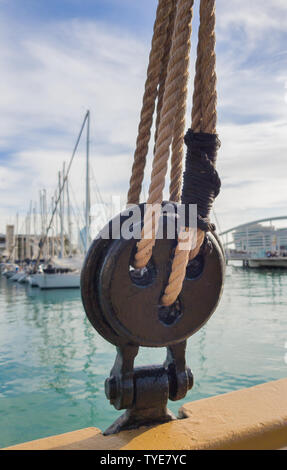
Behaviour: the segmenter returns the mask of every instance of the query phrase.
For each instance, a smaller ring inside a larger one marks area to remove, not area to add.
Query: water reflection
[[[96,334],[84,314],[79,290],[41,291],[0,278],[0,446],[92,425],[104,428],[119,415],[109,404],[104,395],[104,381],[114,362],[115,348]],[[170,408],[175,412],[183,401],[199,399],[286,376],[287,367],[284,361],[287,332],[286,304],[287,300],[287,273],[283,271],[262,271],[233,268],[232,275],[226,278],[226,286],[219,308],[205,327],[189,340],[187,351],[187,360],[193,371],[195,379],[195,386],[186,399],[179,403],[171,403]],[[137,360],[137,364],[161,363],[165,357],[165,350],[143,348]]]

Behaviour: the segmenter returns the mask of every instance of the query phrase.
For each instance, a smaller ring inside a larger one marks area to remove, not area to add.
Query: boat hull
[[[30,274],[32,275],[28,276],[27,281],[31,287],[39,287],[37,281],[37,276],[39,275],[35,274]]]
[[[23,275],[23,272],[18,272],[15,274],[11,277],[10,276],[10,280],[15,282],[19,280]]]
[[[21,283],[22,284],[27,282],[27,275],[28,274],[24,273],[18,278],[18,283]]]
[[[11,279],[15,274],[15,272],[13,271],[8,271],[4,273],[4,275],[7,279]]]
[[[68,273],[62,274],[58,273],[56,274],[39,274],[35,275],[35,281],[40,289],[59,289],[76,288],[80,288],[80,273]]]

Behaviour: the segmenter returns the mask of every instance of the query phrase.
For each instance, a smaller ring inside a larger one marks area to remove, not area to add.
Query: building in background
[[[276,230],[277,244],[281,251],[286,251],[287,253],[287,228],[284,228]]]
[[[276,229],[273,225],[266,226],[259,224],[254,224],[234,231],[233,238],[236,250],[246,252],[252,255],[265,255],[269,252],[287,252],[287,228]]]
[[[14,225],[8,225],[6,228],[6,234],[0,234],[0,260],[6,260],[19,262],[27,260],[32,260],[37,258],[39,251],[39,245],[40,237],[37,235],[20,234],[14,235]],[[58,252],[60,248],[60,236],[56,237],[49,236],[43,250],[43,259],[49,259],[58,256]],[[69,241],[65,235],[64,240],[65,251],[68,253],[69,247]]]

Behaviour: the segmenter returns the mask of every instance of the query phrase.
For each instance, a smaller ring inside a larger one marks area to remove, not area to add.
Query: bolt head
[[[115,376],[111,376],[105,380],[105,393],[108,399],[111,400],[115,400],[117,397],[117,381]]]
[[[191,368],[187,368],[187,374],[188,384],[188,388],[189,390],[193,387],[194,381],[193,375],[191,370],[189,369]]]

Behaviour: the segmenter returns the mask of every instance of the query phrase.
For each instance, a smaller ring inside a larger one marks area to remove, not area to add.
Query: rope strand
[[[212,134],[216,134],[216,126],[217,120],[216,107],[217,103],[216,80],[215,32],[215,0],[201,0],[200,7],[200,23],[198,45],[198,52],[193,100],[192,124],[194,132],[203,132]],[[180,248],[180,243],[178,243],[176,248],[169,280],[162,299],[162,305],[167,306],[172,305],[176,300],[182,288],[188,262],[197,256],[205,238],[205,232],[199,229],[196,232],[197,239],[195,247],[188,253]],[[194,229],[190,228],[185,228],[180,233],[178,238],[179,242],[188,235],[191,245],[194,238]]]
[[[167,30],[167,35],[162,62],[161,73],[159,78],[159,82],[157,102],[157,110],[156,127],[154,141],[156,145],[158,135],[160,120],[162,107],[164,94],[167,75],[168,69],[168,65],[170,58],[172,44],[172,40],[174,32],[177,3],[177,0],[172,0],[171,13],[170,13],[168,29]],[[155,152],[155,146],[154,148],[154,154]]]
[[[154,28],[152,43],[144,95],[137,140],[129,191],[127,200],[129,204],[138,204],[139,202],[147,156],[150,138],[156,99],[157,95],[159,79],[161,71],[161,65],[164,52],[164,45],[166,40],[170,17],[171,10],[174,2],[173,0],[159,0]]]
[[[139,201],[150,137],[156,98],[158,97],[153,166],[148,198],[141,239],[138,243],[134,263],[135,268],[140,269],[146,266],[150,260],[157,233],[169,156],[171,147],[172,156],[171,161],[170,200],[177,202],[180,200],[180,192],[182,181],[183,138],[184,134],[192,15],[194,0],[159,0],[153,38],[138,135],[128,199],[128,204],[137,204]],[[212,200],[219,187],[218,176],[214,167],[216,161],[210,163],[208,154],[204,155],[199,148],[198,161],[191,160],[185,177],[186,199],[195,198],[200,207],[199,218],[201,215],[199,229],[183,227],[180,231],[168,283],[161,301],[164,306],[172,305],[180,293],[185,276],[188,262],[198,255],[205,238],[205,231],[211,228],[208,216]],[[215,0],[200,0],[200,24],[198,38],[196,70],[194,84],[192,118],[192,133],[216,134],[217,115],[216,110],[217,100],[216,85],[215,26]],[[201,194],[199,190],[203,180],[205,187]],[[202,176],[200,176],[202,164],[204,168]],[[193,177],[188,181],[189,172]]]
[[[150,259],[155,240],[160,212],[157,208],[155,212],[149,207],[155,205],[161,204],[163,197],[163,192],[169,155],[169,150],[172,139],[174,126],[174,122],[177,109],[179,95],[185,87],[184,80],[180,78],[183,70],[187,67],[189,62],[191,27],[193,0],[178,0],[171,54],[168,68],[158,133],[152,171],[148,202],[149,206],[144,218],[144,228],[142,234],[142,238],[137,245],[137,252],[135,256],[134,266],[139,269],[145,267]]]

